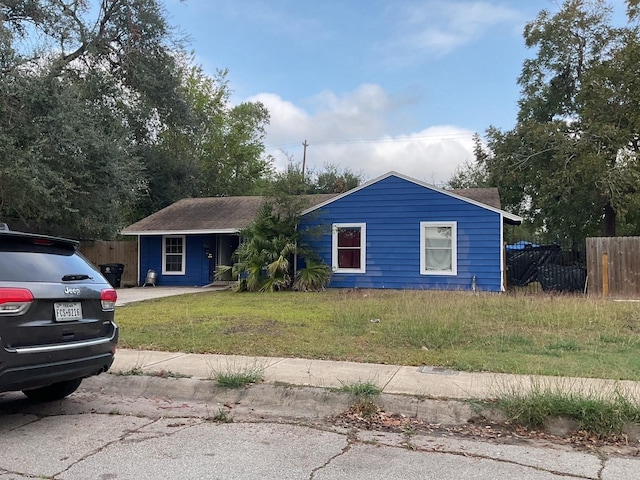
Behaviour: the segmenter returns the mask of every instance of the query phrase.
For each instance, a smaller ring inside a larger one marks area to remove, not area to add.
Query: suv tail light
[[[111,311],[115,309],[115,305],[117,300],[117,294],[115,289],[102,289],[101,292],[101,298],[100,296],[103,311]]]
[[[34,298],[32,293],[30,290],[21,288],[0,288],[0,314],[11,314],[16,315],[24,313],[29,307]]]

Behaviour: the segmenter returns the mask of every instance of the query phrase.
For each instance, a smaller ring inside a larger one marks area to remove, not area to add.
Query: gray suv
[[[96,268],[78,252],[78,242],[68,239],[10,231],[5,224],[0,224],[0,392],[23,391],[30,399],[41,401],[60,399],[74,392],[84,378],[106,372],[113,362],[119,329],[113,320],[117,293]]]

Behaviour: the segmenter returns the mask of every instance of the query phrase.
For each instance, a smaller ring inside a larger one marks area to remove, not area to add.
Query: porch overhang
[[[131,236],[148,236],[171,235],[195,235],[218,234],[239,234],[241,229],[208,229],[186,230],[140,230],[140,231],[124,229],[121,233],[122,235]]]

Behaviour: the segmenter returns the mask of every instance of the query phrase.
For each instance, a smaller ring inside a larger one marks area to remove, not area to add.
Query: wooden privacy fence
[[[138,268],[138,245],[136,241],[82,241],[79,250],[86,257],[96,266],[105,264],[118,263],[124,265],[124,269],[121,279],[121,286],[136,286],[138,282],[137,274]]]
[[[586,239],[587,269],[587,289],[590,295],[609,297],[640,298],[640,237],[595,237]]]

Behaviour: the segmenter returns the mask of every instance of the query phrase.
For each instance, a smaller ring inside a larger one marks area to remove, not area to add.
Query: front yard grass
[[[125,348],[257,356],[277,356],[407,365],[435,365],[459,370],[640,380],[640,306],[636,303],[568,296],[475,294],[465,292],[365,290],[330,290],[319,293],[282,292],[269,294],[259,293],[210,292],[176,296],[118,307],[116,317],[121,329],[120,346]]]

